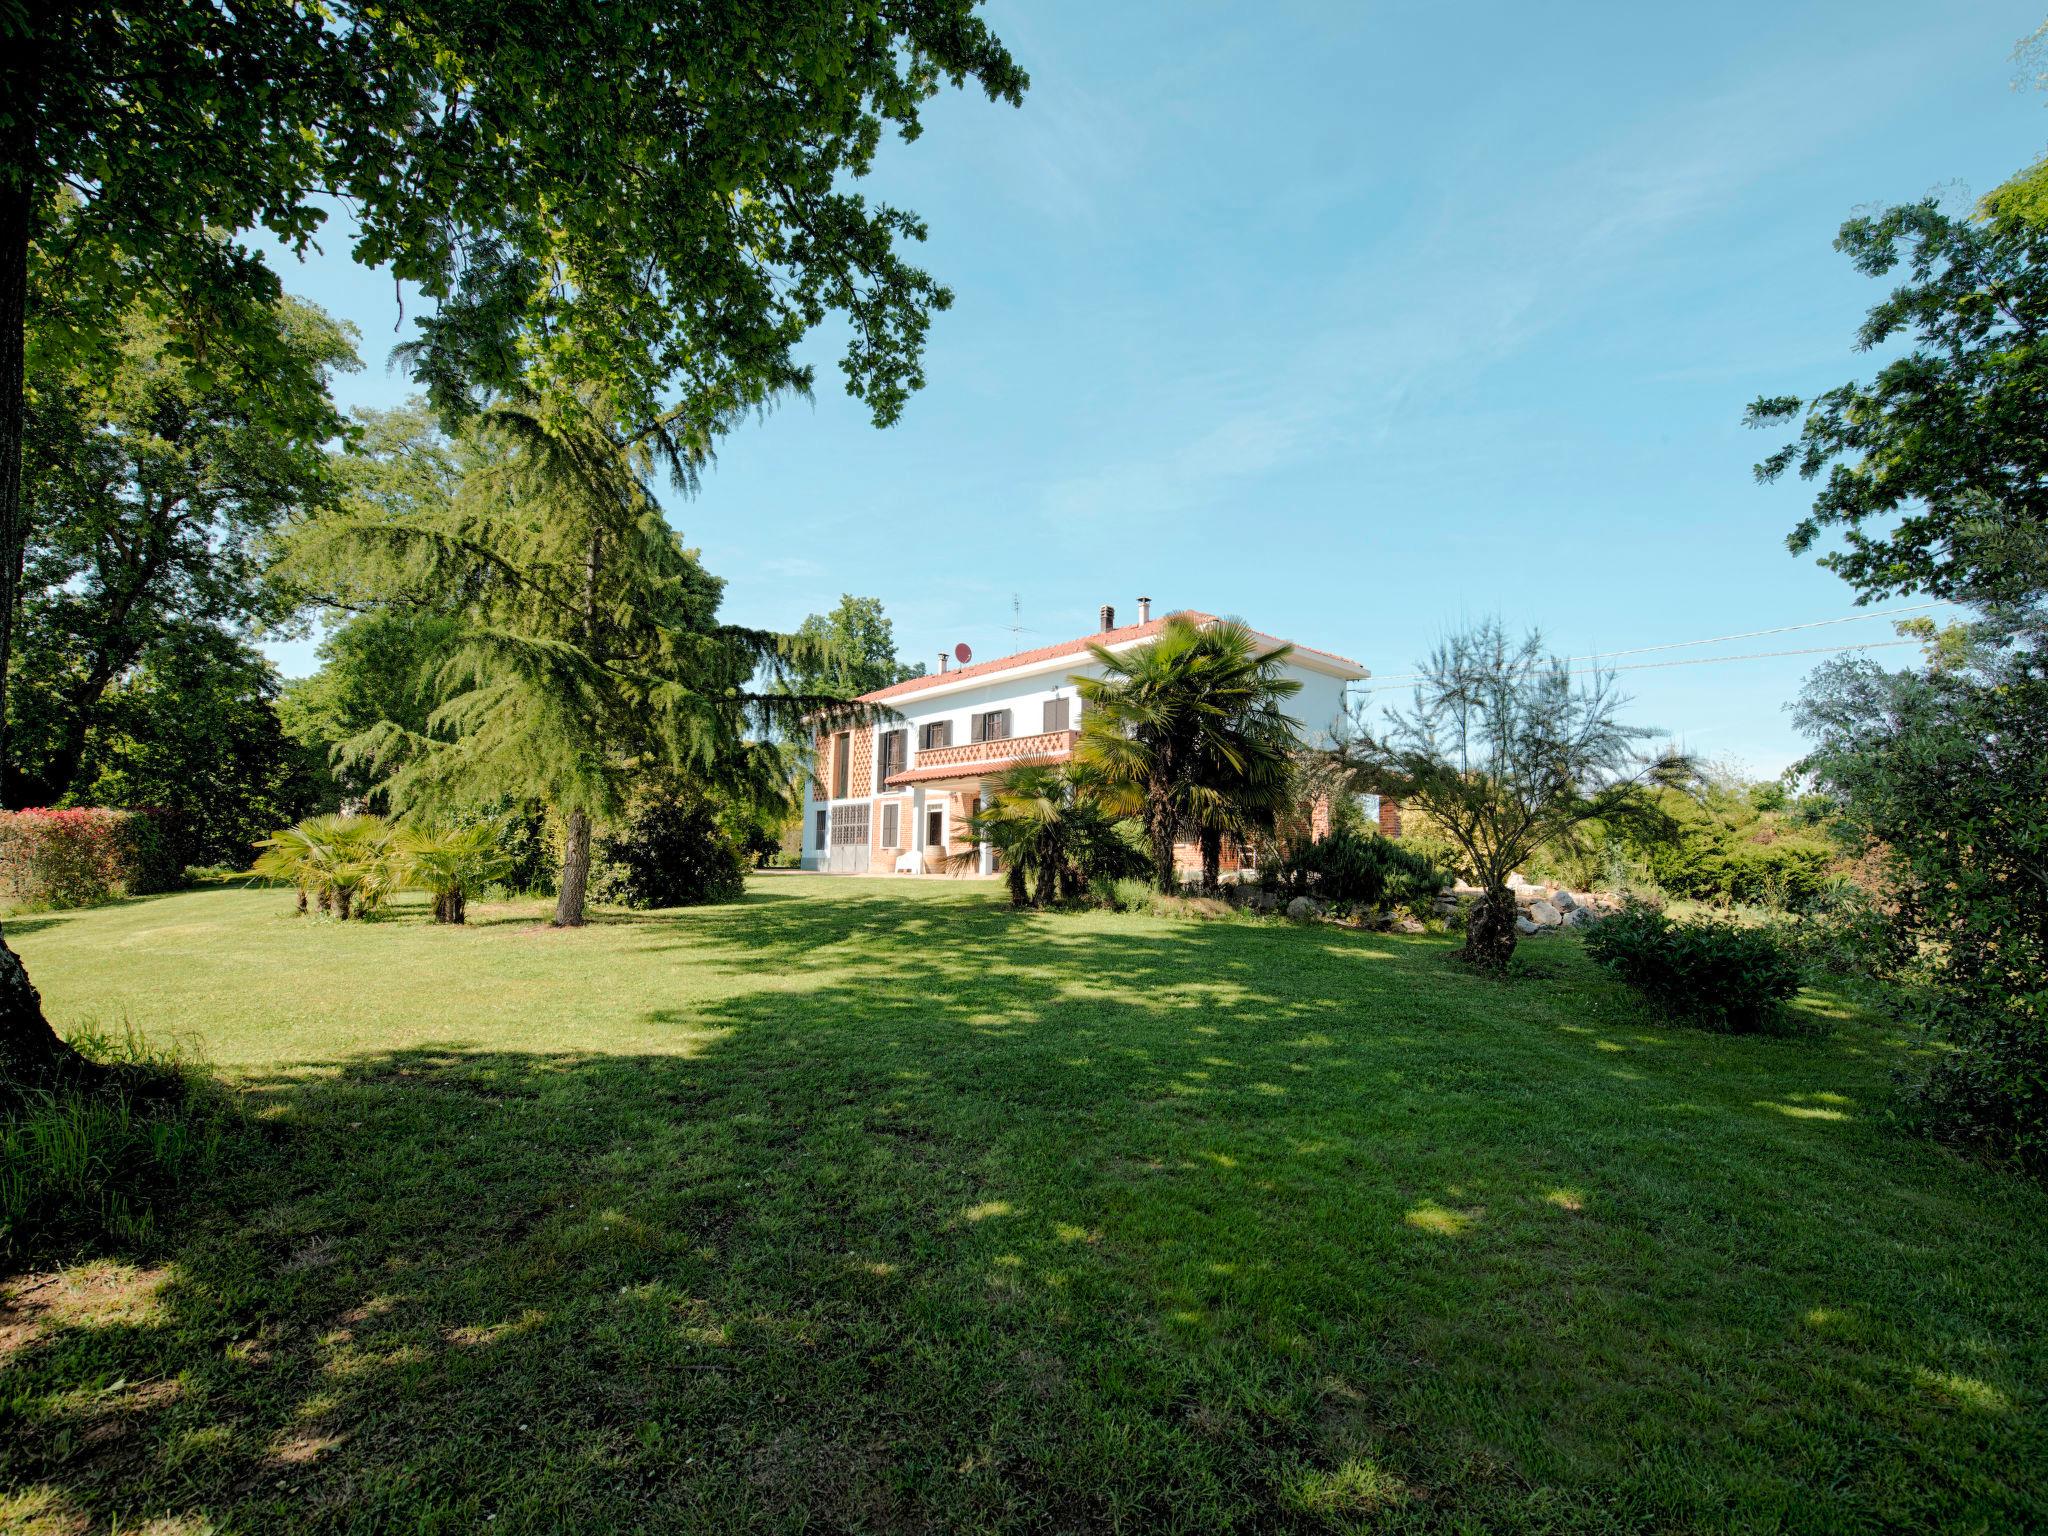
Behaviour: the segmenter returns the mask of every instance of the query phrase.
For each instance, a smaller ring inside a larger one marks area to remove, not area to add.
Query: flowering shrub
[[[151,812],[88,807],[0,812],[0,901],[56,907],[76,907],[169,888],[177,883],[179,868],[175,839],[165,817]]]

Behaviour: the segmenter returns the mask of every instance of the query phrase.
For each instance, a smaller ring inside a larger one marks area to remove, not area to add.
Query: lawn
[[[538,905],[482,909],[469,929],[432,928],[417,909],[347,926],[294,919],[286,894],[216,889],[7,924],[55,1019],[187,1040],[249,1108],[219,1178],[186,1198],[158,1251],[15,1280],[0,1328],[0,1526],[13,1530],[429,1531],[2014,1530],[2048,1524],[2043,1190],[1908,1137],[1888,1122],[1889,1075],[1914,1045],[1831,995],[1802,996],[1801,1016],[1832,1033],[1731,1040],[1645,1017],[1563,937],[1525,946],[1526,972],[1505,986],[1463,974],[1443,939],[1105,914],[1012,916],[989,885],[761,877],[742,905],[544,930]]]

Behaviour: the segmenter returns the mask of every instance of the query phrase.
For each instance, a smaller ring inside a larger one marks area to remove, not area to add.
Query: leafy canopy
[[[824,658],[819,663],[791,668],[790,687],[796,692],[847,699],[912,678],[925,676],[924,665],[898,662],[892,625],[879,599],[843,594],[840,603],[826,615],[811,614],[798,626],[797,635],[817,644]]]
[[[1844,545],[1820,558],[1868,599],[1919,591],[1935,597],[2015,595],[2048,580],[2048,225],[2041,217],[2036,177],[2021,177],[1987,199],[1978,218],[1954,217],[1931,199],[1846,221],[1835,244],[1866,275],[1883,278],[1903,264],[1905,280],[1871,309],[1856,338],[1860,351],[1905,344],[1868,382],[1848,382],[1808,400],[1789,395],[1758,399],[1746,414],[1754,427],[1800,419],[1799,436],[1756,466],[1759,480],[1773,481],[1790,469],[1820,484],[1811,509],[1787,540],[1795,554],[1811,549],[1825,531],[1840,530]]]

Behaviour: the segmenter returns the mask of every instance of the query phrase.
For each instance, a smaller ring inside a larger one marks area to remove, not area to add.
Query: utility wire
[[[1566,657],[1567,662],[1590,661],[1711,645],[1873,619],[1899,617],[1949,605],[1940,601],[1749,631],[1702,639],[1642,646],[1619,650]],[[1426,674],[1413,673],[1374,677],[1373,682],[1401,682],[1418,680]],[[1810,652],[1778,652],[1765,655],[1805,654]],[[1636,668],[1612,668],[1599,670],[1631,670]],[[1728,657],[1727,660],[1750,659],[1745,657]]]
[[[1811,647],[1767,652],[1629,664],[1616,667],[1592,667],[1571,669],[1569,675],[1656,669],[1805,655],[1832,654],[1920,644],[1921,640],[1909,638],[1895,640],[1833,646]],[[1397,691],[1391,682],[1388,686],[1350,690],[1359,693]],[[1630,651],[1610,654],[1635,654]],[[1647,647],[1643,650],[1656,649],[1660,647]],[[1708,642],[1686,642],[1692,644]]]

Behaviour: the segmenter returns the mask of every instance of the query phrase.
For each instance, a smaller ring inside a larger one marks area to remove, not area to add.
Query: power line
[[[1899,617],[1950,605],[1940,601],[1736,633],[1702,639],[1657,644],[1563,658],[1567,662],[1590,661],[1711,645],[1873,619]],[[1373,678],[1375,682],[1401,682],[1418,680],[1427,674],[1412,673]],[[1764,655],[1810,654],[1819,652],[1792,652],[1758,653]],[[1871,648],[1854,645],[1850,647],[1824,647],[1819,650]],[[1588,670],[1633,670],[1639,668],[1621,667]],[[1709,659],[1753,659],[1746,656]],[[1874,642],[1879,645],[1917,642]]]
[[[1835,654],[1901,646],[1922,644],[1921,640],[1909,638],[1886,641],[1792,649],[1767,652],[1643,663],[1634,663],[1616,667],[1595,667],[1571,669],[1569,675],[1586,675],[1599,673],[1657,669],[1806,655]],[[1391,684],[1387,686],[1351,690],[1364,693],[1396,690]]]

